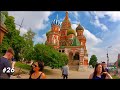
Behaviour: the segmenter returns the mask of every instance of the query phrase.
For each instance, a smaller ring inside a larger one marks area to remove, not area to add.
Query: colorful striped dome
[[[56,19],[52,21],[51,25],[59,25],[60,26],[61,25],[59,20]]]
[[[56,25],[60,26],[61,24],[59,20],[58,21],[58,16],[57,14],[57,18],[52,21],[51,25]]]

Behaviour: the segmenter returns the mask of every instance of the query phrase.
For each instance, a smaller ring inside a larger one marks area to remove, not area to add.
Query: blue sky
[[[76,28],[78,23],[80,23],[84,28],[84,35],[85,35],[87,39],[87,43],[86,43],[88,51],[89,57],[90,58],[92,54],[94,54],[98,57],[98,61],[106,61],[107,59],[106,57],[107,47],[112,46],[112,47],[108,49],[109,51],[110,62],[114,62],[117,60],[117,56],[119,52],[120,54],[120,12],[118,11],[69,11],[69,18],[71,22],[73,30],[74,29]],[[35,44],[38,43],[44,43],[46,39],[45,33],[51,28],[51,24],[52,20],[56,19],[57,14],[59,19],[61,23],[62,22],[65,16],[65,11],[27,11],[10,11],[9,14],[15,17],[15,23],[20,24],[23,18],[24,18],[23,26],[20,31],[22,35],[27,32],[28,28],[32,28],[32,31],[36,33],[36,35],[34,39]],[[16,26],[16,28],[19,28],[19,26]]]

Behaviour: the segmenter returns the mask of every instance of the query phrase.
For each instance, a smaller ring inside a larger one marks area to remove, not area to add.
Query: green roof
[[[75,30],[71,29],[70,28],[67,32],[67,35],[72,34],[76,35],[75,34]]]
[[[61,49],[65,48],[63,47],[65,46],[60,46]]]
[[[80,43],[77,37],[74,37],[73,40],[72,46],[80,46]]]

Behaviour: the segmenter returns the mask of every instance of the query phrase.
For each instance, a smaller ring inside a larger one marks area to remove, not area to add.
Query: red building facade
[[[5,19],[5,15],[3,15],[0,11],[0,44],[2,44],[3,36],[4,38],[5,33],[9,32],[8,31],[6,28],[5,24],[4,23]]]
[[[115,63],[116,67],[118,67],[118,62],[120,59],[120,54],[118,54],[118,58],[116,62]]]
[[[64,19],[61,25],[59,21],[57,17],[57,19],[52,21],[51,26],[51,30],[46,33],[47,38],[46,43],[46,45],[51,45],[57,50],[62,53],[66,53],[69,58],[69,66],[87,66],[88,64],[88,55],[86,47],[86,37],[83,35],[84,29],[80,24],[77,26],[76,30],[73,30],[71,26],[71,23],[68,16],[68,12],[67,11]]]

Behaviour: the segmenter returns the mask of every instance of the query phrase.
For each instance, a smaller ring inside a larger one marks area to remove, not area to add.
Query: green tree
[[[23,35],[23,37],[25,41],[24,45],[26,46],[24,47],[23,47],[22,51],[23,55],[21,56],[23,56],[25,60],[32,60],[33,56],[33,51],[34,43],[33,38],[34,40],[35,33],[31,31],[33,30],[29,29],[27,33]]]
[[[9,17],[7,12],[1,12],[5,15],[6,19],[4,23],[5,24],[8,31],[7,35],[6,33],[5,35],[2,42],[1,47],[1,53],[2,51],[3,50],[7,50],[9,46],[10,47],[11,47],[13,40],[14,36],[16,36],[16,29],[14,21],[14,17],[10,16]]]
[[[23,37],[18,35],[19,36],[15,36],[17,37],[13,39],[12,49],[13,47],[15,54],[15,58],[16,60],[20,60],[24,57],[22,56],[21,56],[23,48],[24,46],[25,48],[25,41]]]
[[[7,11],[5,11],[1,12],[5,15],[6,19],[4,23],[5,24],[8,31],[7,35],[6,33],[3,39],[3,41],[1,45],[0,46],[0,54],[3,55],[8,48],[8,47],[12,47],[15,53],[15,56],[14,56],[16,60],[20,60],[22,58],[21,54],[22,54],[21,50],[22,52],[23,47],[25,47],[25,42],[24,37],[20,36],[20,31],[16,29],[16,26],[14,22],[15,20],[13,16],[9,16]]]
[[[92,55],[89,62],[89,65],[92,65],[93,69],[97,63],[97,59],[96,55]]]
[[[44,61],[45,65],[48,66],[52,67],[53,68],[59,68],[63,66],[64,65],[66,65],[64,64],[68,62],[68,57],[64,54],[57,51],[53,48],[51,46],[47,46],[43,44],[37,44],[34,46],[33,57],[34,55],[34,60],[38,61],[41,60],[39,61]]]
[[[20,52],[22,48],[23,46],[24,48],[24,42],[23,44],[24,40],[20,35],[20,31],[18,30],[16,30],[16,26],[14,22],[15,21],[13,16],[9,16],[7,11],[3,11],[5,12],[1,12],[5,15],[6,19],[4,23],[5,24],[8,31],[7,35],[6,33],[3,39],[3,41],[1,45],[0,46],[0,53],[3,55],[8,48],[8,47],[12,47],[15,53],[15,56],[13,56],[17,59],[15,60],[19,60],[20,57],[19,56]]]

